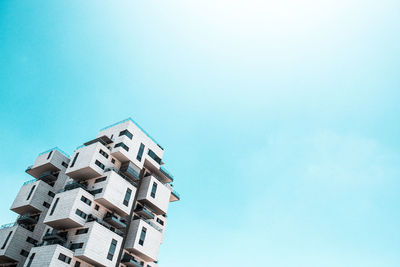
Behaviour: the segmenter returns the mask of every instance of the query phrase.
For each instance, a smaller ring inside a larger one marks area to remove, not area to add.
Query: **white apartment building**
[[[172,185],[173,177],[163,166],[164,149],[133,120],[129,118],[100,130],[96,138],[85,143],[77,148],[71,157],[57,147],[39,154],[33,165],[27,168],[26,172],[35,178],[24,183],[11,206],[11,210],[19,214],[16,222],[0,226],[0,267],[42,267],[47,266],[56,267],[60,266],[89,267],[158,267],[158,255],[165,231],[169,202],[179,201],[180,197]]]

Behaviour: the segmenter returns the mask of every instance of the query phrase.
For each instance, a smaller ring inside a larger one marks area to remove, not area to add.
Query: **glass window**
[[[144,150],[145,147],[143,143],[141,143],[137,156],[137,160],[140,161],[141,161]]]
[[[123,130],[125,131],[121,131],[119,135],[120,136],[124,135],[128,137],[128,138],[132,140],[133,136],[134,135],[127,130]]]
[[[117,241],[113,239],[112,240],[109,250],[107,257],[108,260],[112,260],[116,249],[117,243]]]

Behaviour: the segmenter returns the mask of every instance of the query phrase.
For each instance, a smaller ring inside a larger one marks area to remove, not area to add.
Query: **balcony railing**
[[[39,215],[23,214],[25,215],[20,215],[17,220],[18,225],[19,224],[30,225],[36,224],[38,221]]]
[[[113,171],[117,173],[120,176],[127,181],[132,185],[135,187],[137,187],[137,185],[128,177],[126,175],[115,168],[111,167],[112,168],[107,168],[103,171],[106,172]]]
[[[68,158],[70,158],[70,156],[65,152],[57,147],[53,147],[55,148],[52,148],[43,152],[39,154],[39,156],[47,153],[54,150],[57,150],[61,153]]]
[[[34,179],[27,181],[23,183],[23,186],[26,185],[30,184],[37,181],[37,179]]]
[[[164,167],[160,167],[160,171],[165,175],[172,181],[174,181],[174,176],[167,171]]]
[[[165,184],[166,187],[171,190],[171,193],[175,195],[179,200],[180,198],[180,194],[171,186],[173,185],[166,183],[168,184]]]
[[[14,226],[18,224],[15,222],[14,222],[12,223],[5,224],[0,226],[0,230],[3,229],[9,228]]]
[[[39,176],[38,180],[41,180],[47,183],[48,182],[55,182],[57,180],[57,176],[59,176],[52,173],[54,172],[50,171],[47,171],[43,173]]]
[[[145,263],[138,261],[140,260],[135,259],[133,256],[126,254],[125,254],[122,259],[121,262],[128,266],[137,267],[141,267],[145,266],[143,264]]]
[[[118,229],[121,229],[126,228],[126,224],[116,217],[109,213],[107,213],[103,220],[107,223]]]
[[[50,232],[49,232],[44,235],[42,239],[48,243],[46,244],[59,244],[61,245],[66,243],[67,241],[67,232],[61,232],[54,230]]]
[[[155,215],[151,212],[145,207],[144,206],[140,206],[135,209],[135,211],[136,213],[148,219],[154,219]]]
[[[123,237],[124,233],[120,230],[114,228],[116,227],[114,227],[100,219],[97,218],[92,215],[89,215],[87,219],[87,222],[90,222],[95,221],[106,228],[119,235],[122,237]]]

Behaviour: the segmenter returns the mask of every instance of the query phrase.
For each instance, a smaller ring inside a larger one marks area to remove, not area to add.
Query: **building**
[[[36,267],[51,266],[72,266],[79,267],[99,266],[154,267],[158,266],[158,255],[160,246],[163,240],[166,225],[169,202],[179,201],[180,197],[172,185],[173,177],[163,166],[164,149],[133,120],[129,118],[100,130],[97,137],[76,148],[72,157],[57,148],[51,149],[40,154],[32,165],[25,171],[35,179],[25,182],[11,206],[11,210],[19,214],[16,222],[0,227],[0,266]]]

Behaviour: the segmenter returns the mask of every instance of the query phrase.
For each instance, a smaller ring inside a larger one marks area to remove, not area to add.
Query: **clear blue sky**
[[[37,154],[56,145],[71,154],[76,146],[92,138],[100,128],[131,116],[164,146],[166,167],[176,176],[175,188],[182,194],[182,200],[170,206],[169,224],[160,255],[160,267],[272,266],[276,267],[400,267],[400,104],[400,33],[400,2],[396,0],[328,0],[270,1],[266,0],[138,1],[60,1],[2,0],[0,4],[0,114],[1,121],[0,152],[0,224],[13,221],[16,216],[8,209],[23,182],[31,178],[23,170],[34,161]]]

